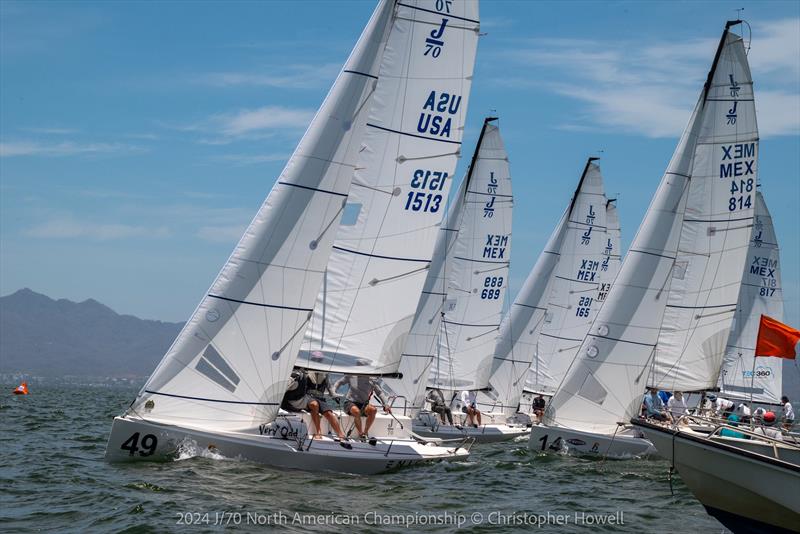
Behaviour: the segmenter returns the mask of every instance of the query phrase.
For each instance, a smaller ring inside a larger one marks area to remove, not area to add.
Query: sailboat
[[[611,226],[616,210],[605,196],[602,177],[596,158],[589,158],[571,200],[546,246],[503,322],[494,355],[494,370],[490,379],[490,390],[478,394],[481,409],[497,410],[516,421],[530,422],[531,409],[523,411],[520,405],[523,389],[551,395],[574,356],[577,345],[586,333],[597,310],[606,296],[619,265],[619,224],[616,218],[616,235]]]
[[[723,356],[735,310],[753,224],[753,205],[756,187],[758,134],[750,73],[742,38],[729,31],[730,24],[723,34],[704,87],[684,133],[605,302],[582,343],[574,362],[545,412],[544,425],[532,429],[530,447],[543,449],[563,444],[574,450],[614,457],[637,456],[653,452],[652,445],[627,424],[640,409],[646,384],[656,384],[668,390],[712,388]],[[703,377],[699,372],[683,373],[678,367],[684,365],[718,370]],[[685,387],[693,380],[697,387]]]
[[[756,366],[755,345],[761,314],[783,321],[783,299],[780,269],[779,247],[771,216],[761,191],[756,190],[754,224],[736,312],[727,345],[718,384],[721,395],[744,402],[778,404],[782,393],[782,361],[774,362],[767,358],[761,358]]]
[[[428,438],[451,439],[468,436],[478,442],[490,442],[511,439],[527,432],[524,426],[510,426],[503,421],[494,421],[491,414],[486,414],[487,422],[476,427],[442,425],[432,412],[422,410],[426,385],[444,392],[445,402],[449,404],[460,390],[485,388],[508,279],[513,201],[507,154],[495,118],[486,118],[468,172],[451,207],[437,244],[436,262],[432,264],[404,356],[406,372],[394,388],[410,400],[414,432]]]
[[[107,460],[135,460],[168,457],[187,442],[199,448],[280,467],[371,474],[411,463],[466,457],[469,451],[458,447],[440,447],[402,435],[372,444],[355,442],[349,448],[326,436],[315,439],[308,430],[308,416],[279,416],[279,407],[295,364],[304,362],[297,356],[314,315],[333,247],[353,210],[352,199],[363,200],[363,212],[384,209],[388,218],[399,217],[408,222],[411,214],[436,213],[440,194],[429,179],[423,186],[414,181],[420,170],[441,177],[438,188],[448,185],[458,155],[472,76],[479,27],[477,2],[383,1],[378,5],[352,53],[280,177],[199,306],[125,414],[114,419],[106,451]],[[355,185],[377,189],[373,198],[360,197]],[[387,190],[377,177],[386,177],[395,184]],[[384,254],[378,249],[368,252],[376,258]],[[412,208],[403,218],[405,205]]]

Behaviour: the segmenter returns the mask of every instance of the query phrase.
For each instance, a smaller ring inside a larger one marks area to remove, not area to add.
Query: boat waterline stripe
[[[737,307],[737,302],[732,304],[718,305],[696,306],[691,306],[671,305],[667,304],[666,307],[672,308],[687,309],[707,309],[714,308],[733,307]]]
[[[195,400],[199,401],[220,403],[250,405],[273,406],[279,406],[279,403],[272,402],[268,403],[260,402],[238,401],[204,398],[200,397],[188,396],[166,393],[149,390],[146,389],[145,392],[150,394],[190,400]]]
[[[392,129],[384,127],[370,123],[367,123],[366,125],[374,128],[401,135],[409,136],[422,139],[441,142],[460,145],[463,144],[459,141],[455,141],[447,139],[441,139],[425,136],[414,134]]]
[[[237,303],[250,305],[270,308],[281,309],[296,311],[310,312],[313,311],[313,308],[303,308],[286,306],[251,302],[242,300],[234,299],[212,294],[208,294],[208,297],[227,301]]]
[[[471,327],[494,328],[501,326],[498,324],[472,324],[452,322],[451,321],[443,320],[444,324],[449,324],[461,326]]]
[[[480,23],[479,21],[463,17],[452,15],[448,13],[443,13],[432,10],[406,4],[398,1],[397,5],[410,8],[411,9],[417,10],[455,19],[461,20],[478,24]]]
[[[455,256],[452,258],[467,261],[477,262],[481,263],[498,264],[507,264],[510,262],[504,261],[496,261],[482,260]]]
[[[321,189],[316,188],[308,186],[301,185],[288,182],[278,181],[279,184],[308,190],[339,196],[346,197],[349,195],[346,193],[342,193]]]
[[[431,260],[423,259],[407,258],[378,255],[357,251],[336,246],[331,247],[335,250],[374,258],[383,259],[402,261],[417,262],[423,262],[427,263]]]
[[[354,74],[363,76],[374,79],[380,79],[376,76],[366,73],[358,71],[348,69],[344,69],[343,72],[346,73]]]

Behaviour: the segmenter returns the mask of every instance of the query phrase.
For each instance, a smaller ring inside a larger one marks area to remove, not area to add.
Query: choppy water
[[[391,474],[367,477],[280,471],[244,461],[192,456],[170,462],[111,465],[102,460],[112,417],[122,412],[135,394],[135,390],[40,386],[27,397],[13,397],[7,384],[0,394],[0,523],[5,532],[47,531],[210,532],[235,529],[265,531],[264,523],[278,524],[283,531],[304,532],[315,515],[328,524],[315,527],[324,532],[385,531],[392,532],[451,531],[480,532],[498,532],[500,520],[530,523],[504,527],[503,531],[586,532],[599,530],[633,532],[724,532],[722,526],[710,517],[676,476],[673,481],[674,496],[670,492],[667,463],[661,460],[599,461],[540,454],[527,450],[527,441],[476,446],[469,461],[414,467]],[[595,514],[618,514],[624,525],[599,527],[580,522]],[[386,515],[408,516],[418,524],[402,525]],[[445,524],[420,525],[432,516]],[[536,515],[545,515],[544,524],[536,524]],[[335,525],[349,519],[359,525]],[[379,524],[392,519],[395,525]]]

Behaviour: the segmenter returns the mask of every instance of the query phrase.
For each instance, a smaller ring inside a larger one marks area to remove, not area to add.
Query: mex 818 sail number
[[[157,446],[157,438],[152,434],[147,434],[140,439],[140,433],[136,432],[121,445],[121,450],[128,450],[130,456],[134,456],[138,452],[139,455],[145,457],[154,454]]]

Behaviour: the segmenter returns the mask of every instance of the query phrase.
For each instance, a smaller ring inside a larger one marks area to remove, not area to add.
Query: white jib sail
[[[426,276],[459,153],[473,71],[479,29],[477,1],[410,0],[396,3],[391,35],[387,44],[345,215],[338,230],[326,275],[297,365],[322,371],[367,374],[387,374],[396,372]]]
[[[510,254],[513,200],[508,159],[498,127],[488,122],[484,126],[467,189],[463,216],[452,254],[448,259],[451,267],[438,353],[432,364],[430,386],[446,390],[481,389],[487,387],[497,333],[501,320],[503,303],[508,284],[508,270]]]
[[[697,144],[690,180],[678,251],[668,285],[669,294],[649,384],[670,391],[700,391],[716,386],[738,301],[743,269],[751,236],[757,179],[758,135],[751,77],[744,46],[740,37],[729,33],[719,58],[716,74],[706,102],[706,111]]]
[[[530,390],[552,395],[563,379],[607,294],[616,271],[609,271],[613,254],[619,254],[613,248],[613,243],[608,232],[607,217],[608,200],[605,194],[599,166],[590,159],[583,174],[571,208],[567,232],[559,251],[559,262],[554,272],[551,290],[545,305],[547,311],[537,343],[535,370],[536,382]]]
[[[602,434],[614,434],[618,422],[626,422],[639,409],[669,296],[670,282],[683,274],[676,260],[682,239],[682,227],[695,234],[707,234],[706,257],[689,259],[684,276],[697,267],[696,259],[712,274],[720,269],[722,263],[741,274],[744,265],[746,246],[729,250],[728,245],[748,242],[752,223],[752,208],[747,206],[748,192],[731,194],[731,173],[738,173],[737,179],[751,177],[755,163],[756,130],[751,78],[741,37],[729,32],[730,22],[723,35],[704,90],[610,292],[568,373],[546,410],[545,422]],[[736,295],[730,296],[727,289],[712,282],[692,297],[702,306],[735,303]],[[694,310],[704,326],[711,318],[701,310]],[[698,214],[709,201],[707,197],[714,199],[710,213]],[[736,204],[732,210],[719,193],[726,193]],[[696,198],[689,199],[690,181]],[[717,325],[726,329],[730,326],[730,316],[726,324]],[[737,294],[739,283],[732,282]]]
[[[778,242],[769,211],[761,193],[757,191],[755,197],[755,214],[753,231],[739,295],[738,306],[728,341],[719,383],[720,391],[728,397],[757,402],[778,403],[782,394],[782,360],[777,358],[754,358],[756,339],[762,314],[783,321],[783,305]]]
[[[358,137],[366,120],[364,108],[369,102],[378,65],[389,32],[393,3],[385,0],[378,6],[351,55],[287,165],[225,265],[131,407],[137,413],[148,418],[212,430],[249,428],[274,419],[315,301],[350,184],[361,141]]]

